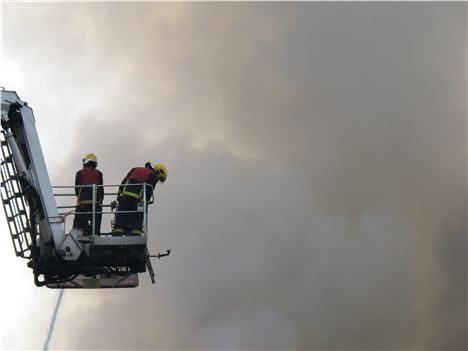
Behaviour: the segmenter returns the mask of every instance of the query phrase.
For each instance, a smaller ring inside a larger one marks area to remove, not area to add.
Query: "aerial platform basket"
[[[96,208],[92,208],[90,229],[72,228],[68,219],[76,215],[74,203],[76,200],[74,192],[66,194],[53,192],[58,189],[74,189],[74,186],[52,187],[36,130],[33,112],[18,96],[16,92],[1,90],[0,176],[0,191],[4,210],[16,256],[28,259],[28,266],[33,269],[35,285],[53,288],[123,288],[139,286],[138,273],[148,272],[153,283],[155,279],[150,257],[160,258],[169,255],[170,249],[164,254],[150,255],[147,248],[147,221],[148,203],[145,196],[141,207],[133,212],[143,212],[143,234],[139,236],[127,236],[115,237],[109,234],[97,233],[95,226]],[[103,205],[102,215],[114,216],[117,211],[104,211],[111,205]],[[68,198],[69,202],[62,206],[57,206],[58,197]],[[142,184],[146,193],[148,184]],[[106,196],[116,194],[109,191]],[[119,185],[108,185],[113,188]]]

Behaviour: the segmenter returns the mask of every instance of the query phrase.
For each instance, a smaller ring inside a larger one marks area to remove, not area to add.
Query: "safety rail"
[[[64,186],[52,186],[53,190],[61,189],[92,188],[92,211],[88,212],[76,211],[76,205],[65,204],[56,206],[58,210],[73,209],[70,211],[59,212],[59,214],[65,233],[69,232],[72,228],[67,228],[67,218],[72,215],[91,215],[91,231],[90,235],[107,236],[112,236],[112,230],[115,220],[111,220],[110,223],[111,230],[107,233],[102,231],[96,232],[96,214],[98,213],[102,214],[102,218],[106,215],[116,215],[119,213],[139,213],[143,212],[143,217],[142,236],[147,236],[147,206],[155,201],[153,195],[148,202],[146,199],[146,192],[147,186],[151,187],[153,185],[146,183],[131,184],[137,186],[141,185],[143,189],[142,201],[141,202],[142,206],[138,206],[136,210],[132,211],[122,211],[112,205],[112,203],[106,204],[101,204],[101,209],[110,208],[110,211],[96,211],[96,196],[98,188],[119,188],[121,184],[98,185],[94,184],[88,185]],[[60,202],[58,198],[71,198],[78,199],[75,193],[54,193],[57,202]],[[117,201],[118,192],[104,192],[104,196],[116,196],[115,200]]]

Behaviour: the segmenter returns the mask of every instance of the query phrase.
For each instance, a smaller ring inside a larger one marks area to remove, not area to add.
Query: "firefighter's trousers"
[[[143,233],[142,229],[143,223],[143,212],[137,212],[138,204],[142,202],[138,199],[130,196],[121,196],[118,201],[118,210],[116,214],[114,226],[112,233],[114,235],[142,235]],[[133,211],[130,213],[122,213],[122,211]]]
[[[80,228],[84,229],[85,234],[90,235],[92,231],[93,225],[93,213],[92,215],[93,208],[93,204],[88,204],[84,205],[80,204],[75,207],[75,216],[73,224],[73,227]],[[95,234],[100,235],[100,230],[102,218],[102,207],[99,205],[95,205]],[[87,212],[89,213],[82,213]]]

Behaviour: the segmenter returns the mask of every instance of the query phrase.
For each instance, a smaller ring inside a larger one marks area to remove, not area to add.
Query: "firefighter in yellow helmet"
[[[144,191],[142,183],[146,183],[146,204],[150,200],[157,182],[165,182],[167,178],[167,169],[163,164],[159,163],[155,164],[151,162],[147,162],[144,167],[136,167],[131,169],[121,183],[118,193],[118,210],[116,214],[115,222],[112,235],[143,235],[143,212],[137,212],[138,204],[142,203]],[[127,213],[122,213],[123,210]]]
[[[97,158],[95,154],[91,153],[85,155],[82,160],[83,168],[76,173],[75,180],[75,193],[77,197],[77,202],[73,227],[78,228],[82,228],[87,235],[92,234],[93,220],[92,212],[94,207],[95,215],[95,234],[100,234],[100,230],[102,217],[102,204],[104,196],[103,181],[103,174],[97,168]],[[93,184],[95,191],[93,195]]]

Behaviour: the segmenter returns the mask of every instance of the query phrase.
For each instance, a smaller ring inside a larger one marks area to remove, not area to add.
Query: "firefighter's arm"
[[[125,178],[122,181],[120,186],[118,190],[118,197],[120,197],[120,196],[123,191],[123,189],[128,180],[128,178],[134,169],[135,168],[132,168]]]
[[[157,178],[156,173],[153,172],[149,177],[148,180],[148,184],[152,186],[146,186],[146,201],[148,202],[151,198],[153,194],[154,188],[155,187],[157,182]]]
[[[133,171],[135,168],[135,167],[133,168],[129,171],[127,175],[122,181],[120,186],[118,190],[118,197],[120,197],[120,196],[123,191],[123,187],[124,188],[128,180],[130,175]]]
[[[123,192],[124,185],[126,184],[128,178],[126,176],[122,181],[120,187],[119,185],[118,193],[117,197],[119,198],[120,197],[122,192]]]
[[[76,186],[79,185],[80,185],[81,179],[81,173],[82,172],[78,171],[75,176],[75,192],[76,196],[79,196],[79,194],[80,188]]]
[[[103,176],[102,172],[99,172],[99,185],[101,185],[102,186],[98,187],[98,199],[101,204],[103,203],[104,193],[104,189],[102,185],[104,184],[103,180]]]

